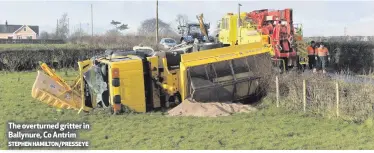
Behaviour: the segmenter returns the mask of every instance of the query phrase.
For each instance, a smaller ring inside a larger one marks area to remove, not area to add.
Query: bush
[[[83,44],[88,45],[93,47],[108,48],[131,48],[140,44],[147,46],[150,46],[156,50],[162,49],[158,42],[156,44],[156,41],[155,36],[150,36],[130,35],[97,35],[93,37],[89,36],[85,36],[78,39],[71,40],[71,43],[76,44]],[[166,37],[171,37],[177,41],[180,39],[176,36],[160,36],[159,41],[163,38]]]

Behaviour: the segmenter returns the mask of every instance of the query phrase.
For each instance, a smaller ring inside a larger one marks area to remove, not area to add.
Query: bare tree
[[[104,44],[108,45],[113,44],[120,43],[120,41],[123,35],[117,28],[116,29],[112,29],[107,31],[106,32],[104,35]]]
[[[178,14],[176,18],[176,22],[178,23],[178,26],[186,26],[188,24],[189,20],[188,21],[188,16],[184,14]]]
[[[180,34],[184,33],[185,28],[181,28],[187,26],[188,22],[189,22],[188,17],[187,15],[183,14],[178,14],[176,17],[175,21],[177,22],[178,26],[178,30]]]
[[[154,34],[156,30],[156,18],[153,18],[145,20],[141,23],[141,25],[138,29],[138,33],[139,35],[150,36],[154,35]],[[169,36],[176,35],[176,33],[171,29],[170,25],[166,23],[159,19],[158,24],[159,22],[159,35],[162,36]]]
[[[65,40],[67,39],[69,34],[68,19],[68,14],[66,13],[65,12],[59,20],[58,19],[58,24],[56,28],[55,39],[61,39]]]
[[[49,39],[53,36],[52,35],[45,31],[42,31],[39,36],[39,39]]]
[[[78,28],[69,38],[70,41],[76,43],[81,42],[83,41],[82,37],[88,36],[88,33],[83,30],[84,29]]]
[[[114,29],[106,31],[105,36],[112,37],[117,37],[122,36],[122,33],[120,32],[116,29]]]
[[[175,21],[177,22],[178,26],[186,26],[188,24],[189,20],[187,15],[183,14],[178,14],[176,17]]]

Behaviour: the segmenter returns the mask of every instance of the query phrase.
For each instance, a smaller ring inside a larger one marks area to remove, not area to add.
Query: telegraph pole
[[[238,28],[239,28],[241,24],[240,13],[240,7],[242,6],[239,2],[238,4]]]
[[[239,2],[238,4],[238,17],[237,24],[238,22],[237,27],[237,37],[238,35],[240,40],[241,37],[241,35],[240,28],[241,24],[240,11],[240,7],[242,6]],[[239,40],[236,40],[238,41],[237,44],[238,42],[239,44]]]
[[[158,42],[158,37],[159,33],[157,32],[159,32],[158,28],[159,30],[158,19],[158,0],[156,0],[156,44],[158,44],[159,40]]]
[[[91,3],[91,35],[93,38],[93,6]]]

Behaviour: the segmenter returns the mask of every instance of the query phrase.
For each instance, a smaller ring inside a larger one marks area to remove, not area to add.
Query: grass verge
[[[0,72],[0,103],[1,107],[0,116],[0,149],[7,149],[6,144],[6,123],[11,120],[18,122],[61,122],[65,121],[74,122],[87,122],[91,124],[91,130],[86,132],[80,132],[80,139],[86,140],[90,141],[90,149],[374,149],[374,130],[372,127],[372,122],[368,121],[361,125],[350,122],[337,119],[327,119],[299,113],[291,113],[281,109],[273,107],[272,101],[264,99],[263,108],[254,113],[244,114],[237,114],[232,116],[215,118],[177,117],[168,117],[159,112],[153,112],[141,114],[129,114],[113,116],[101,111],[97,111],[90,115],[78,114],[74,111],[66,110],[59,112],[31,98],[31,88],[36,76],[35,72]],[[68,71],[67,73],[63,72],[58,73],[65,78],[74,79],[76,72]]]

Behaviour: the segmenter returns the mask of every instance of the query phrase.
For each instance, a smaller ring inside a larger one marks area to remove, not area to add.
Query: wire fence
[[[363,120],[373,115],[374,109],[374,85],[371,83],[366,83],[348,82],[347,80],[351,76],[340,76],[346,79],[337,79],[333,77],[316,74],[306,75],[301,76],[296,74],[287,74],[283,75],[275,76],[273,80],[275,82],[273,92],[275,92],[276,105],[279,107],[294,111],[299,111],[317,114],[332,117],[341,117],[356,120]]]

